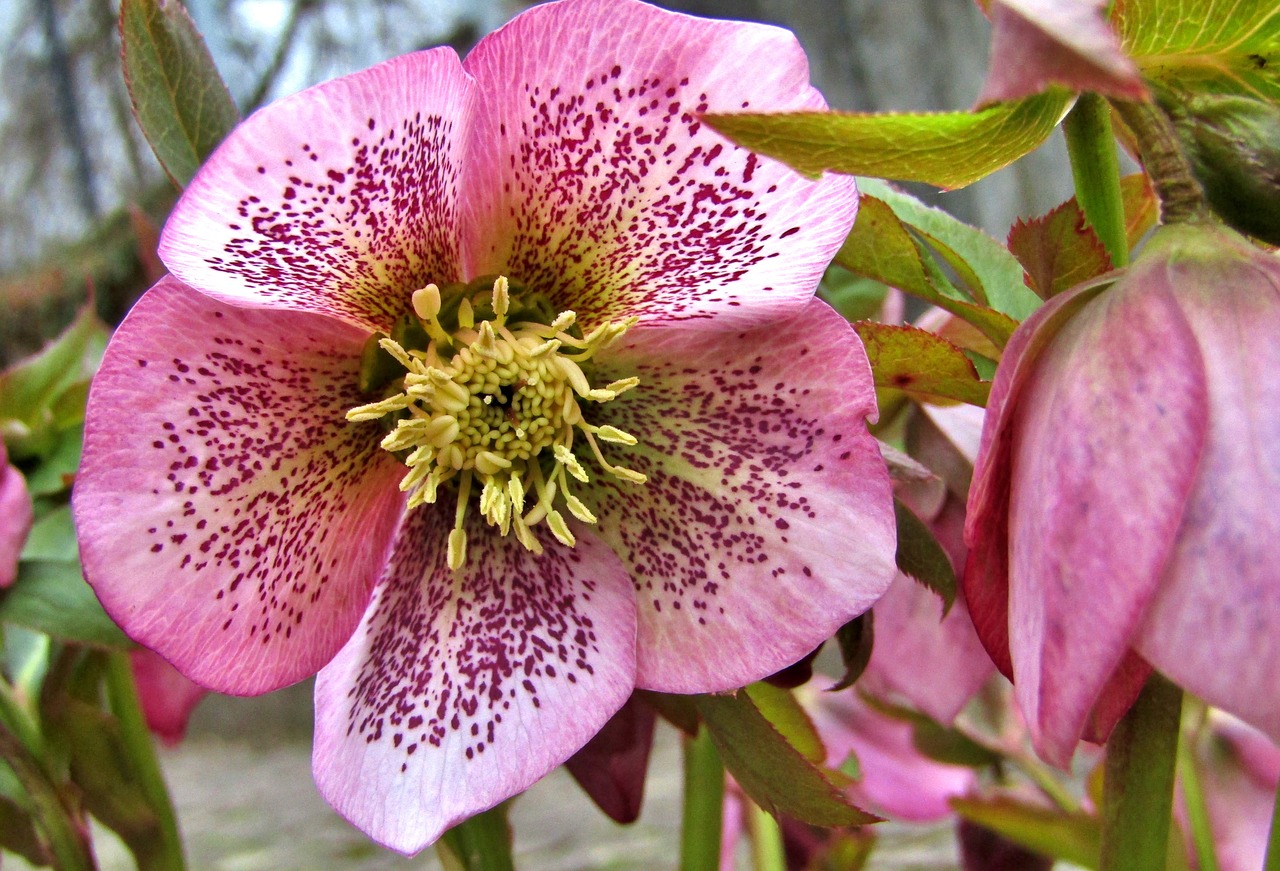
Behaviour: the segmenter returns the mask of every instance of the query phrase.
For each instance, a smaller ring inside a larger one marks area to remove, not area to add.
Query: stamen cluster
[[[557,503],[582,522],[596,523],[595,515],[569,490],[569,477],[586,484],[590,478],[574,452],[576,434],[580,434],[603,470],[621,479],[643,484],[644,474],[608,463],[602,456],[599,441],[635,445],[637,438],[610,425],[596,426],[584,421],[580,401],[606,403],[639,383],[634,376],[592,389],[581,365],[626,332],[635,319],[603,323],[584,336],[575,327],[576,313],[566,310],[547,323],[535,321],[537,306],[521,306],[521,317],[513,317],[509,281],[501,276],[474,298],[463,292],[449,329],[443,324],[441,289],[432,283],[412,294],[416,325],[427,338],[426,348],[406,347],[409,342],[382,336],[377,343],[403,370],[397,393],[347,412],[348,421],[394,420],[394,424],[380,446],[399,455],[410,469],[400,483],[411,508],[437,501],[441,485],[457,479],[455,525],[448,538],[448,565],[456,571],[465,563],[466,539],[464,520],[473,489],[480,487],[479,507],[486,520],[504,535],[513,532],[524,546],[535,553],[543,550],[530,528],[543,520],[558,540],[571,547],[576,541]],[[492,318],[477,318],[477,311],[492,312]]]

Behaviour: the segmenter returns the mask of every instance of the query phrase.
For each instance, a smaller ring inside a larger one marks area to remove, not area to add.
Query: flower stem
[[[65,794],[58,789],[39,758],[35,757],[6,723],[0,723],[0,760],[10,768],[26,793],[31,806],[33,822],[54,865],[60,871],[94,871],[97,867],[89,840],[87,827],[71,807]]]
[[[1266,855],[1262,871],[1280,871],[1280,784],[1277,784],[1277,792],[1270,828]]]
[[[1161,205],[1161,221],[1166,224],[1208,220],[1210,214],[1205,198],[1204,190],[1195,176],[1190,163],[1182,150],[1177,133],[1167,116],[1154,104],[1116,100],[1111,103],[1135,136],[1144,168],[1154,186]]]
[[[112,712],[120,725],[121,744],[138,779],[138,785],[159,824],[160,843],[155,845],[155,853],[149,857],[147,868],[166,871],[183,871],[186,867],[183,846],[171,797],[156,755],[153,740],[145,721],[127,653],[115,652],[108,656],[105,677],[106,693]]]
[[[1184,701],[1183,722],[1177,757],[1177,774],[1181,787],[1199,871],[1219,871],[1212,829],[1199,776],[1199,768],[1194,749],[1199,729],[1198,724],[1203,722],[1203,704],[1189,696]]]
[[[748,808],[749,816],[747,821],[751,832],[752,850],[755,871],[786,871],[786,858],[781,828],[773,816],[753,802],[744,802]]]
[[[1180,720],[1182,690],[1161,676],[1153,673],[1130,710],[1116,726],[1106,746],[1100,871],[1161,871],[1165,868]]]
[[[1129,256],[1124,209],[1120,186],[1119,166],[1108,102],[1098,94],[1082,93],[1065,120],[1063,126],[1076,193],[1076,198],[1089,224],[1097,235],[1110,258],[1112,266],[1118,268],[1127,264]]]
[[[514,862],[512,852],[512,832],[507,820],[507,802],[475,815],[451,828],[437,844],[437,854],[446,871],[514,871]]]
[[[719,871],[724,792],[724,773],[718,752],[707,729],[704,725],[695,737],[686,739],[684,747],[684,769],[685,787],[683,807],[680,871]]]

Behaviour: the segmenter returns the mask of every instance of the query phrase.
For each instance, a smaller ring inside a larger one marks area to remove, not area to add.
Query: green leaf
[[[981,380],[971,360],[957,347],[934,333],[912,326],[895,326],[869,321],[855,323],[855,329],[864,343],[877,387],[903,390],[918,399],[958,400],[984,408],[990,391],[990,383]]]
[[[85,388],[101,359],[110,331],[95,314],[92,304],[85,304],[76,318],[57,338],[38,353],[21,361],[0,375],[0,430],[13,456],[18,459],[46,455],[55,447],[61,430],[77,425],[83,420]]]
[[[45,448],[41,458],[27,476],[28,491],[35,497],[50,496],[65,491],[78,468],[83,446],[83,427],[77,424],[69,428],[46,434]]]
[[[816,294],[849,321],[879,319],[889,288],[881,282],[858,275],[854,275],[842,268],[827,269]]]
[[[115,623],[106,615],[92,590],[84,580],[78,562],[25,561],[20,563],[17,581],[0,599],[0,623],[11,623],[47,634],[55,638],[100,647],[129,650],[133,645]]]
[[[998,347],[1004,347],[1018,323],[1009,316],[973,301],[948,280],[921,241],[916,238],[888,203],[875,197],[863,195],[854,228],[835,257],[835,262],[843,268],[914,295],[939,306],[971,323]]]
[[[78,557],[78,550],[70,506],[63,505],[47,513],[34,523],[21,553],[21,559],[26,560],[55,561],[76,561]]]
[[[826,751],[822,741],[810,718],[791,691],[763,682],[757,682],[744,689],[761,714],[774,725],[788,742],[810,761],[819,765],[825,763]]]
[[[898,537],[896,559],[899,569],[941,597],[944,604],[944,617],[955,601],[957,581],[954,570],[947,555],[925,523],[900,501],[895,498],[894,503]]]
[[[1042,298],[1047,299],[1079,283],[1108,271],[1112,265],[1110,257],[1094,230],[1088,223],[1076,199],[1072,198],[1043,216],[1026,221],[1019,218],[1010,230],[1007,244],[1024,268],[1030,284]]]
[[[810,762],[760,711],[745,691],[732,695],[704,695],[693,697],[726,769],[753,801],[776,817],[781,815],[819,826],[859,825],[879,821],[876,817],[853,806],[826,770]]]
[[[125,77],[138,123],[164,169],[181,188],[186,185],[203,162],[236,124],[240,116],[203,40],[183,5],[175,0],[122,0],[119,21]]]
[[[1001,761],[1001,756],[974,741],[958,729],[946,727],[927,717],[921,716],[912,720],[912,742],[914,747],[925,756],[941,763],[979,768],[995,765]]]
[[[1121,0],[1113,5],[1112,19],[1126,51],[1134,58],[1144,76],[1167,86],[1189,90],[1250,95],[1280,103],[1280,7],[1272,0],[1182,0],[1174,4],[1163,0]]]
[[[829,688],[829,693],[846,689],[854,684],[863,673],[869,663],[874,648],[874,611],[868,611],[845,624],[838,630],[835,636],[839,647],[845,672],[838,682]]]
[[[976,112],[876,114],[825,112],[713,115],[704,116],[711,126],[745,148],[781,160],[800,172],[812,176],[827,171],[932,184],[944,188],[961,188],[1013,162],[1042,143],[1062,118],[1072,97],[1065,91],[1053,90],[1027,99],[994,105]]]
[[[1091,869],[1099,868],[1100,826],[1098,819],[1080,813],[1070,814],[1038,804],[1025,803],[1010,797],[1001,796],[989,798],[954,798],[950,800],[951,807],[963,817],[995,831],[1013,841],[1039,853]]]
[[[932,207],[884,182],[873,179],[864,179],[859,181],[862,192],[883,200],[901,221],[923,237],[957,274],[969,289],[971,298],[1020,322],[1040,307],[1041,301],[1024,283],[1021,265],[1000,243],[979,229],[958,220],[943,210]]]

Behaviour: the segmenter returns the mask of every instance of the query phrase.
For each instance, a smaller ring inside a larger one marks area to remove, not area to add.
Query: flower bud
[[[1210,206],[1229,226],[1270,244],[1280,246],[1280,106],[1248,97],[1218,94],[1199,94],[1181,101],[1164,94],[1159,101],[1173,119],[1195,174],[1203,186]]]

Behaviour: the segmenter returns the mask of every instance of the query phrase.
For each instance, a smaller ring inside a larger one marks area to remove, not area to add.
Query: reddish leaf
[[[1009,231],[1007,246],[1024,267],[1028,284],[1045,300],[1075,285],[1110,270],[1112,263],[1102,243],[1089,225],[1076,199],[1072,198],[1041,217],[1028,221],[1018,220]]]
[[[877,387],[898,389],[923,399],[957,400],[984,407],[991,385],[981,380],[973,364],[961,350],[946,340],[925,330],[910,326],[898,326],[866,321],[856,324],[855,328],[865,345]]]
[[[1053,84],[1079,91],[1091,91],[1129,99],[1144,99],[1146,91],[1135,64],[1122,50],[1119,39],[1105,20],[1106,0],[994,0],[990,7],[993,35],[989,72],[977,105],[983,107],[1003,101],[1020,99],[1040,93]]]

